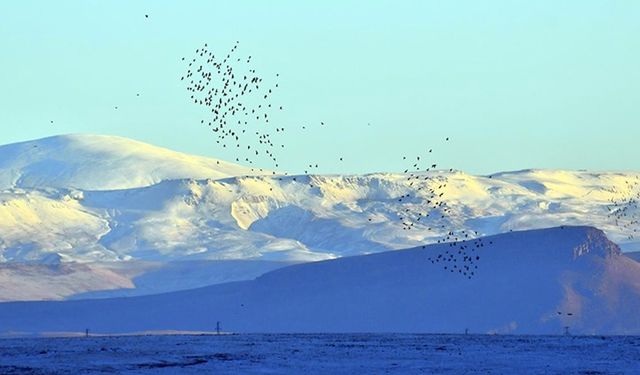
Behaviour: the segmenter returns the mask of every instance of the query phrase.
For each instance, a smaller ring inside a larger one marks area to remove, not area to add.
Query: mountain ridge
[[[469,279],[427,260],[452,249],[449,243],[290,266],[269,272],[253,280],[216,285],[192,290],[141,297],[55,302],[0,303],[0,331],[40,332],[45,331],[80,331],[87,327],[99,333],[163,329],[212,330],[216,321],[221,321],[225,330],[236,332],[394,332],[451,333],[469,331],[473,333],[561,334],[567,325],[573,334],[639,334],[640,322],[636,313],[640,303],[640,264],[622,255],[600,230],[589,227],[559,227],[501,234],[480,239],[486,245],[475,250],[480,258],[476,275]],[[575,249],[583,249],[579,256],[575,258]],[[107,316],[96,311],[110,311]]]
[[[7,268],[14,264],[27,283],[37,282],[20,264],[42,265],[64,263],[94,264],[103,262],[141,264],[145,262],[213,262],[229,260],[246,260],[272,262],[305,262],[409,248],[421,245],[523,230],[568,225],[586,225],[600,228],[626,252],[640,250],[640,241],[637,237],[639,212],[632,199],[640,193],[640,173],[571,171],[534,169],[483,176],[473,176],[460,171],[419,171],[405,174],[371,173],[364,175],[246,175],[246,168],[229,163],[229,173],[219,173],[218,160],[206,159],[211,168],[197,169],[195,175],[170,163],[157,170],[158,160],[177,158],[176,163],[193,160],[190,156],[115,137],[75,135],[84,151],[60,150],[70,143],[59,137],[45,139],[50,148],[34,159],[29,154],[30,147],[43,148],[42,140],[13,145],[13,157],[6,151],[8,146],[0,146],[0,182],[10,180],[28,163],[52,156],[51,168],[30,168],[41,176],[20,179],[21,186],[0,186],[0,262]],[[105,280],[103,291],[94,283],[81,283],[85,289],[68,286],[69,276],[60,275],[62,293],[56,290],[11,290],[5,296],[18,299],[71,298],[76,294],[95,295],[133,294],[140,285],[114,277],[105,277],[102,266],[97,266],[96,280]],[[201,285],[210,278],[197,274],[189,285]],[[77,281],[88,276],[86,268],[78,267]],[[442,195],[441,205],[431,204],[433,194]],[[247,266],[246,278],[256,276],[255,268]],[[54,289],[56,284],[49,278],[41,283]],[[81,176],[86,190],[73,181]],[[241,280],[240,271],[234,270],[234,280]],[[121,147],[129,151],[113,157]],[[68,160],[72,167],[59,169]],[[80,163],[82,169],[73,169],[73,163]],[[116,186],[124,181],[131,187]],[[132,290],[121,289],[125,285],[132,285]],[[109,163],[122,164],[107,169]]]

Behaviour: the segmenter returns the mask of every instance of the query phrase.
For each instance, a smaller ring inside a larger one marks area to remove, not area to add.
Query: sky
[[[226,52],[239,40],[238,54],[251,55],[255,69],[269,81],[280,83],[275,99],[285,108],[272,118],[288,130],[282,138],[289,148],[281,154],[282,168],[297,171],[305,163],[319,164],[320,173],[361,173],[404,170],[406,161],[433,148],[432,160],[442,168],[453,168],[476,174],[531,168],[610,170],[640,170],[640,21],[640,2],[607,0],[471,1],[102,1],[91,0],[41,1],[0,2],[0,144],[70,133],[110,134],[127,137],[180,151],[234,161],[234,150],[220,148],[208,127],[201,125],[202,108],[192,104],[181,78],[186,69],[182,57],[190,58],[204,42],[214,51]]]

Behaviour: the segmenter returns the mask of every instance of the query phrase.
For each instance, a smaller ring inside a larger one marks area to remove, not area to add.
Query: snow
[[[86,190],[108,190],[147,186],[169,179],[190,178],[220,178],[232,176],[258,174],[249,168],[218,160],[184,154],[120,137],[95,135],[75,134],[45,138],[32,141],[0,146],[0,188],[20,187],[25,188],[43,187],[74,188]]]
[[[287,335],[243,334],[214,336],[208,335],[194,336],[186,335],[133,337],[129,336],[74,338],[17,338],[0,340],[0,372],[5,374],[40,373],[72,374],[79,373],[167,374],[175,373],[256,374],[274,373],[319,374],[389,373],[394,374],[455,373],[481,374],[498,373],[539,374],[630,374],[639,372],[640,337],[604,336],[589,337],[485,335],[345,334],[301,334]]]
[[[608,215],[609,200],[619,194],[607,191],[616,185],[617,179],[632,178],[631,174],[603,174],[583,176],[584,172],[572,172],[573,177],[584,180],[580,189],[592,192],[587,196],[574,194],[578,188],[563,190],[546,189],[544,195],[522,187],[519,180],[530,181],[533,173],[541,184],[548,184],[540,172],[526,172],[502,175],[503,180],[470,176],[459,172],[451,174],[435,172],[448,181],[446,196],[451,211],[442,219],[434,215],[417,223],[412,230],[404,230],[396,214],[408,209],[412,212],[424,212],[423,197],[414,198],[414,202],[399,202],[395,198],[411,191],[402,175],[332,176],[314,176],[314,188],[294,179],[264,176],[241,177],[219,180],[168,180],[147,187],[108,191],[82,191],[66,189],[10,189],[0,194],[0,251],[3,260],[13,262],[36,261],[53,252],[70,261],[140,260],[213,259],[259,259],[309,261],[411,247],[440,240],[450,231],[476,231],[484,235],[561,225],[591,225],[602,229],[626,250],[638,248],[638,239],[629,237],[629,229],[619,226]],[[549,172],[552,180],[557,172]]]
[[[74,294],[66,297],[74,299],[99,298],[148,295],[198,288],[218,284],[253,279],[267,272],[293,264],[292,262],[267,261],[259,260],[235,260],[201,261],[180,261],[164,263],[141,262],[103,263],[103,267],[110,271],[121,273],[128,273],[133,270],[139,273],[130,279],[134,287],[123,289],[113,289],[107,290],[95,288],[94,291]]]
[[[443,219],[439,208],[428,218],[416,221],[418,213],[427,213],[427,190],[418,191],[407,180],[407,174],[378,173],[354,176],[327,175],[299,176],[261,175],[259,171],[222,161],[183,154],[119,137],[92,135],[65,135],[0,147],[0,261],[5,263],[5,271],[15,264],[155,262],[164,263],[191,261],[242,260],[288,262],[307,262],[414,247],[443,240],[452,229],[458,237],[464,231],[483,236],[521,230],[567,225],[586,225],[600,228],[625,251],[640,251],[640,241],[634,235],[637,225],[614,219],[608,214],[612,199],[620,200],[638,193],[637,186],[626,182],[640,180],[640,173],[534,170],[498,173],[490,176],[473,176],[457,171],[419,172],[419,176],[432,178],[424,183],[433,188],[446,184],[441,190],[449,210]],[[133,281],[118,280],[118,276],[97,276],[102,282],[79,282],[73,287],[62,278],[59,284],[50,272],[38,282],[36,272],[23,276],[34,286],[0,293],[0,298],[31,299],[67,298],[71,294],[91,293],[101,290],[121,290]],[[398,218],[399,212],[412,217],[416,226],[406,231]],[[243,278],[237,272],[233,280],[247,280],[257,276],[249,267]],[[212,278],[192,275],[194,285],[203,285]],[[17,266],[11,277],[18,280],[23,269]],[[414,196],[399,203],[398,197],[410,192]],[[85,281],[91,273],[83,271]]]
[[[464,332],[510,334],[560,334],[567,325],[574,334],[640,334],[640,264],[623,255],[618,247],[607,239],[602,231],[588,227],[561,227],[548,229],[507,233],[465,243],[473,254],[480,257],[472,279],[443,268],[443,264],[432,264],[428,259],[458,248],[461,244],[445,244],[295,265],[269,272],[253,280],[222,284],[184,291],[140,297],[52,302],[13,302],[0,304],[0,332],[35,332],[80,331],[86,327],[97,333],[109,333],[162,330],[211,331],[217,321],[221,321],[226,330],[233,332],[370,332],[445,333]]]

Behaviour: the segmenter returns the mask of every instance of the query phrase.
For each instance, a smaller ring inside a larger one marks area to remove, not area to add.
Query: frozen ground
[[[81,338],[46,338],[0,339],[0,374],[69,374],[86,373],[171,374],[175,373],[258,374],[353,374],[389,373],[402,374],[445,373],[500,374],[631,374],[640,372],[640,336],[579,336],[443,335],[358,334],[286,335],[245,334],[214,336],[148,336]]]

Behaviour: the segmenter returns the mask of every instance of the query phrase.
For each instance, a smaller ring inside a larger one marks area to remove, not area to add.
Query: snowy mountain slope
[[[222,178],[232,176],[257,174],[246,167],[218,160],[184,154],[121,137],[77,134],[51,137],[32,141],[0,146],[0,189],[15,187],[26,188],[60,187],[93,190],[105,190],[131,188],[151,185],[167,179],[192,178]]]
[[[620,225],[619,221],[609,215],[610,201],[628,193],[614,190],[627,179],[638,178],[638,174],[547,171],[522,171],[487,177],[470,176],[461,172],[427,172],[432,179],[423,183],[435,189],[441,185],[447,206],[432,209],[427,203],[429,197],[410,186],[404,175],[378,174],[359,176],[299,176],[295,177],[265,176],[237,177],[219,180],[168,180],[147,187],[106,191],[85,191],[74,189],[9,189],[0,194],[0,259],[8,262],[43,261],[53,256],[66,261],[152,260],[157,261],[195,259],[251,259],[309,261],[409,247],[444,240],[450,231],[456,232],[452,237],[461,236],[463,232],[483,235],[560,225],[589,225],[601,228],[625,250],[636,250],[640,244],[633,235],[637,228]],[[399,214],[410,217],[415,225],[407,231],[398,218]],[[411,199],[397,199],[408,193],[415,194]],[[418,215],[431,213],[417,221]]]
[[[403,251],[393,251],[286,267],[266,274],[253,281],[238,282],[180,292],[132,298],[54,302],[0,303],[0,331],[80,331],[88,327],[95,332],[121,332],[166,329],[195,330],[212,330],[220,320],[224,329],[239,332],[465,332],[531,333],[560,334],[566,325],[575,334],[640,334],[640,264],[621,254],[619,248],[607,239],[601,231],[588,227],[564,227],[549,229],[508,233],[484,239],[485,246],[475,249],[479,257],[477,273],[471,280],[444,269],[441,264],[431,264],[427,259],[452,250],[451,244],[443,244]]]
[[[133,270],[138,273],[132,278],[133,288],[111,289],[107,290],[97,288],[93,291],[71,295],[67,299],[107,298],[112,297],[126,297],[157,294],[203,287],[218,284],[255,279],[265,273],[280,268],[294,264],[293,262],[264,261],[260,260],[227,260],[209,261],[196,260],[194,261],[179,261],[162,263],[148,262],[142,262],[145,267],[143,272],[139,272],[140,266],[136,266],[137,262],[103,263],[103,267],[111,271],[121,273],[122,270]]]
[[[0,302],[14,301],[100,298],[154,294],[190,289],[228,282],[252,279],[272,270],[292,264],[283,262],[241,260],[219,261],[205,261],[152,262],[146,261],[38,264],[32,263],[0,263]]]
[[[457,171],[418,172],[419,183],[407,180],[410,174],[377,173],[357,176],[321,175],[304,176],[250,175],[252,170],[224,162],[185,155],[117,137],[72,135],[51,138],[0,147],[0,180],[4,186],[0,193],[0,262],[40,264],[143,261],[157,263],[213,260],[312,261],[405,248],[451,239],[562,225],[587,225],[600,228],[625,251],[640,250],[637,219],[640,214],[635,206],[624,207],[619,204],[639,195],[640,173],[533,170],[500,173],[489,176],[473,176]],[[69,279],[61,278],[59,292],[50,274],[41,284],[48,291],[16,290],[5,293],[23,299],[53,298],[85,293],[95,296],[136,294],[105,277],[102,286],[78,281],[84,288],[67,286]],[[203,285],[210,278],[203,274],[192,274],[190,285]],[[429,194],[431,190],[441,195],[446,205],[434,207]],[[24,278],[39,284],[24,268],[17,267],[16,272],[25,272]],[[248,267],[245,280],[257,275]],[[412,222],[410,231],[402,222]]]

